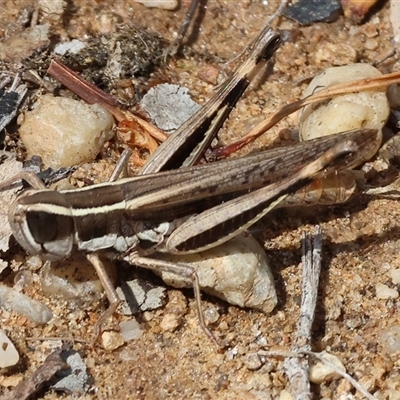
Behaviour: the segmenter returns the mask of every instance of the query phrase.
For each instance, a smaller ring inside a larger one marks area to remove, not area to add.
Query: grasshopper
[[[111,307],[99,318],[96,337],[105,318],[115,312],[119,302],[112,283],[105,272],[100,256],[106,253],[142,267],[173,272],[184,276],[193,283],[201,327],[212,340],[217,342],[205,323],[201,307],[199,282],[195,271],[191,266],[152,259],[147,256],[155,251],[182,254],[197,252],[219,245],[244,231],[280,203],[289,195],[313,180],[330,172],[351,168],[370,153],[377,131],[372,129],[358,130],[314,140],[287,148],[268,150],[242,158],[232,159],[210,164],[192,166],[199,158],[199,154],[206,148],[234,105],[266,59],[271,57],[279,42],[279,35],[270,30],[264,30],[255,40],[249,56],[223,88],[155,153],[141,175],[117,180],[119,173],[114,173],[112,181],[78,189],[56,191],[46,189],[38,178],[28,174],[18,177],[28,180],[33,188],[21,193],[9,209],[9,222],[15,238],[26,251],[51,261],[67,257],[75,249],[84,252],[97,271],[108,296]],[[1,186],[15,182],[15,177]]]

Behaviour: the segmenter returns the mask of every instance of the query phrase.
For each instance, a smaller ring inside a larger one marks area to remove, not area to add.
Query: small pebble
[[[105,350],[110,351],[112,351],[124,345],[125,342],[123,336],[119,333],[112,331],[106,331],[102,333],[102,344]]]
[[[310,365],[309,374],[309,378],[311,382],[318,384],[340,378],[341,376],[331,368],[320,361],[316,361]],[[336,366],[339,370],[346,371],[345,367],[339,358],[331,354],[325,352],[321,352],[320,355],[327,359],[330,362]]]
[[[279,400],[293,400],[293,397],[289,391],[283,390],[282,390],[279,396]]]
[[[206,318],[207,322],[212,324],[217,322],[220,316],[220,315],[216,307],[212,305],[211,306],[207,308],[204,312],[205,320]]]
[[[300,136],[302,140],[306,140],[355,129],[367,128],[378,129],[380,133],[388,118],[390,111],[389,102],[386,95],[386,89],[372,91],[355,93],[337,96],[330,100],[320,103],[311,104],[303,108],[299,114]],[[351,64],[346,66],[329,68],[314,78],[303,95],[305,97],[315,92],[324,88],[335,84],[348,82],[364,78],[369,78],[378,77],[382,75],[380,71],[368,64]],[[381,140],[377,140],[376,145],[376,149],[371,149],[371,156],[375,154],[379,148]],[[359,166],[364,160],[359,160]]]
[[[84,44],[86,43],[76,39],[71,40],[73,41],[64,42],[57,45],[54,49],[54,53],[60,55],[64,55],[68,52],[74,54],[78,54],[81,50],[85,48],[86,44]]]
[[[393,325],[381,333],[380,338],[381,343],[389,354],[394,353],[400,351],[400,325]]]
[[[27,296],[15,290],[4,285],[0,285],[0,307],[7,311],[12,311],[25,316],[33,322],[43,324],[48,323],[52,319],[53,315],[52,311],[47,306],[36,300],[34,300]]]
[[[258,368],[261,368],[262,364],[261,360],[257,353],[248,353],[244,358],[244,363],[248,370],[253,371],[260,369]]]
[[[163,331],[169,332],[173,332],[180,326],[181,322],[181,317],[178,316],[173,314],[166,314],[160,323],[160,326]]]
[[[359,383],[369,392],[372,392],[376,386],[376,381],[375,377],[366,375],[359,379]]]
[[[157,126],[159,128],[166,131],[172,131],[177,129],[202,107],[193,101],[188,93],[188,89],[182,86],[164,83],[151,88],[145,95],[139,105],[146,111]]]
[[[61,358],[68,364],[69,368],[57,372],[57,376],[59,379],[56,383],[51,386],[53,390],[66,392],[72,395],[71,398],[82,398],[83,395],[87,393],[91,386],[91,377],[88,372],[87,367],[78,351],[73,350],[69,350],[61,352]]]
[[[42,284],[42,289],[45,296],[77,301],[81,307],[89,306],[104,297],[104,288],[92,264],[81,254],[74,254],[66,259],[52,263],[43,267],[41,272]],[[104,258],[103,264],[110,279],[114,282],[116,278],[116,265],[110,260]]]
[[[15,387],[19,384],[24,380],[24,375],[21,373],[13,375],[10,376],[0,375],[0,386],[4,387],[8,387],[11,388]]]
[[[38,3],[41,13],[42,13],[46,16],[51,15],[54,21],[58,19],[57,17],[61,15],[66,7],[66,4],[64,0],[39,0]]]
[[[165,305],[166,301],[166,291],[165,287],[152,285],[139,279],[136,279],[122,282],[120,287],[115,288],[118,296],[122,302],[120,307],[123,315],[134,315],[140,311],[142,312],[159,308]]]
[[[379,43],[377,39],[371,38],[373,39],[367,39],[365,43],[364,44],[364,48],[371,51],[375,50],[379,47]]]
[[[40,99],[33,110],[26,113],[25,118],[19,130],[21,139],[27,150],[28,159],[35,155],[41,157],[45,166],[55,169],[72,166],[94,160],[107,140],[111,139],[113,135],[112,129],[114,121],[112,115],[97,104],[90,105],[69,98],[57,97],[50,95],[44,95]]]
[[[4,331],[0,329],[0,368],[5,368],[17,364],[19,360],[19,354],[15,347]]]
[[[168,10],[174,10],[178,7],[179,3],[178,0],[134,0],[138,3],[142,3],[145,7],[152,8],[156,8]]]
[[[204,65],[198,73],[199,80],[200,79],[208,83],[213,85],[217,85],[218,81],[219,69],[212,65],[208,64]]]
[[[210,250],[195,254],[176,256],[165,254],[155,254],[154,257],[178,263],[185,263],[196,268],[201,289],[205,292],[220,298],[233,305],[255,309],[267,313],[271,312],[277,304],[277,297],[274,284],[274,279],[271,272],[264,249],[260,245],[251,235],[241,235],[231,240]],[[190,287],[190,282],[180,276],[171,273],[159,272],[160,276],[168,285],[179,288]]]
[[[400,284],[400,269],[392,269],[389,271],[393,284]]]
[[[398,1],[391,1],[390,4],[390,21],[392,26],[394,37],[393,39],[398,48],[400,41],[400,2]]]
[[[119,326],[120,328],[120,332],[123,338],[126,342],[128,342],[132,340],[139,339],[142,337],[142,331],[139,324],[135,319],[132,319],[128,321],[124,321],[120,322]]]
[[[389,288],[389,287],[381,283],[377,283],[375,286],[376,293],[376,297],[379,299],[385,299],[383,300],[391,299],[395,299],[399,297],[399,294],[397,290],[393,288]]]

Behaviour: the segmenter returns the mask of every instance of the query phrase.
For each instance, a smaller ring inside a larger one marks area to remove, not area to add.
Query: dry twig
[[[319,280],[321,267],[321,244],[322,238],[320,226],[317,226],[314,241],[314,249],[312,246],[310,233],[303,234],[302,243],[302,297],[300,315],[297,332],[292,352],[297,353],[311,350],[311,341],[312,327],[314,319],[318,293]],[[310,385],[308,375],[309,364],[307,358],[287,358],[284,364],[293,392],[294,398],[298,400],[305,400],[311,398]]]

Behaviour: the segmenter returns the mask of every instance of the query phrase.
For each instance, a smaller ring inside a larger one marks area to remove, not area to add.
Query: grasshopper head
[[[9,209],[9,223],[16,239],[23,248],[30,254],[36,254],[47,260],[53,261],[64,258],[70,254],[74,241],[74,222],[71,211],[70,206],[65,198],[58,191],[40,190],[29,190],[22,193],[11,205]]]

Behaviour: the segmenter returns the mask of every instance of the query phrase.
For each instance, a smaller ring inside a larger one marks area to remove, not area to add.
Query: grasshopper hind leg
[[[92,343],[93,345],[101,333],[101,328],[105,321],[115,313],[120,303],[120,300],[116,292],[115,287],[110,277],[107,272],[98,252],[94,252],[86,255],[86,256],[89,261],[94,267],[104,289],[107,297],[109,301],[109,306],[107,310],[102,314],[96,323],[94,330],[94,337]]]
[[[201,297],[200,286],[197,274],[194,268],[186,264],[180,263],[175,263],[162,260],[154,259],[140,256],[136,253],[132,253],[123,258],[125,261],[143,268],[158,271],[170,272],[183,277],[192,283],[196,304],[200,326],[209,339],[218,347],[222,347],[218,340],[207,326],[205,322],[204,311],[202,306]]]

